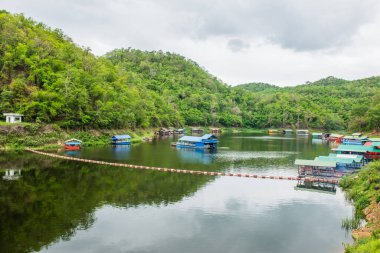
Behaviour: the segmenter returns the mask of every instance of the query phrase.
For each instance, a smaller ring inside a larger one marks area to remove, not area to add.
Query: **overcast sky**
[[[375,0],[216,0],[30,0],[1,0],[0,7],[12,13],[22,13],[53,28],[60,28],[78,44],[91,48],[94,54],[101,55],[115,48],[130,47],[145,50],[159,50],[175,52],[193,60],[226,83],[232,85],[251,82],[265,82],[282,86],[299,84],[331,76],[352,80],[380,74],[380,1]]]

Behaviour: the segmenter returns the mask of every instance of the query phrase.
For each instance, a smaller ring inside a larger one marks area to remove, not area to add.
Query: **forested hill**
[[[251,91],[255,89],[259,91],[253,93],[255,97],[260,97],[259,101],[272,100],[263,110],[274,116],[268,119],[275,122],[271,125],[280,125],[281,121],[289,123],[298,122],[298,113],[302,113],[301,117],[303,124],[316,127],[321,126],[328,129],[348,128],[365,130],[380,129],[380,77],[374,77],[353,81],[349,81],[332,77],[328,77],[312,83],[308,82],[305,84],[292,87],[280,87],[269,85],[265,85],[253,83],[236,86],[235,89],[241,89]],[[277,113],[282,111],[282,115]]]
[[[88,48],[78,46],[60,30],[51,28],[20,15],[14,15],[0,10],[0,112],[15,112],[24,113],[26,121],[35,122],[54,123],[66,128],[126,128],[191,125],[202,125],[239,126],[260,128],[267,127],[308,127],[336,129],[349,127],[367,129],[379,128],[380,96],[380,78],[371,78],[351,82],[329,78],[310,84],[289,88],[282,88],[265,84],[253,85],[247,90],[242,86],[234,88],[229,87],[200,67],[196,63],[177,54],[159,51],[149,52],[133,49],[117,49],[101,57],[94,56]]]

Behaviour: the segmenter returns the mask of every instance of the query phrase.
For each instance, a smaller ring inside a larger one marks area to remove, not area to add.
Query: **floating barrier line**
[[[146,166],[126,164],[122,163],[117,163],[94,160],[72,157],[48,153],[28,148],[24,149],[28,151],[36,154],[67,160],[96,164],[103,165],[107,165],[117,167],[123,167],[137,169],[159,171],[177,173],[189,174],[193,174],[213,176],[218,176],[241,177],[259,179],[285,180],[298,181],[319,182],[323,183],[338,184],[339,180],[337,179],[332,179],[311,177],[307,177],[303,178],[299,177],[281,176],[255,175],[256,174],[236,173],[217,172],[203,171],[191,170],[166,168]]]

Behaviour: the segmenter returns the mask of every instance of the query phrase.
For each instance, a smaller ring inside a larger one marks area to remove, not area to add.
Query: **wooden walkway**
[[[302,177],[280,176],[258,175],[254,174],[238,173],[212,172],[206,171],[188,170],[167,168],[156,167],[136,165],[109,162],[94,160],[72,157],[48,153],[28,148],[24,149],[28,151],[37,154],[60,159],[67,160],[75,161],[94,164],[105,165],[117,167],[123,167],[135,169],[148,170],[177,173],[190,174],[194,174],[212,176],[218,176],[241,177],[259,179],[285,180],[312,182],[317,182],[333,184],[339,184],[339,178],[330,178],[308,177]]]

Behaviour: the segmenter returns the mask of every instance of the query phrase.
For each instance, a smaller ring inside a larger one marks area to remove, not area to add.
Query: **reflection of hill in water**
[[[60,239],[69,239],[77,229],[88,229],[94,222],[93,213],[96,208],[105,204],[126,208],[141,205],[158,205],[171,203],[179,201],[184,197],[194,193],[212,178],[197,175],[168,173],[145,171],[138,171],[129,169],[70,162],[27,154],[2,154],[0,167],[4,168],[8,164],[24,168],[21,178],[17,181],[0,181],[1,196],[0,201],[0,252],[26,252],[37,251],[55,241]]]
[[[216,153],[208,151],[209,150],[192,149],[180,148],[182,149],[177,149],[180,156],[182,160],[183,161],[187,163],[199,163],[207,165],[212,164],[216,157]]]

